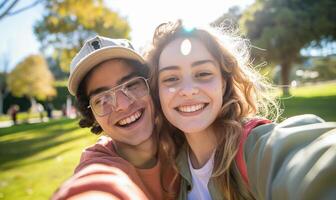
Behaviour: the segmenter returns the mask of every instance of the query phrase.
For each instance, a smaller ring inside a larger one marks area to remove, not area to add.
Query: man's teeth
[[[194,112],[202,109],[203,107],[204,109],[205,104],[195,104],[197,105],[187,106],[179,106],[178,109],[179,111],[184,112],[189,112],[187,113],[191,112]]]
[[[139,111],[137,111],[137,112],[130,116],[126,118],[119,121],[118,124],[123,126],[124,125],[130,124],[131,123],[135,121],[140,118],[140,117],[142,113]]]

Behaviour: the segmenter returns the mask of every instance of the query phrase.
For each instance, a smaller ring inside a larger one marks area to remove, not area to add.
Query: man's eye
[[[126,88],[130,90],[132,90],[136,89],[140,86],[140,82],[139,81],[136,81],[132,82],[126,85]]]
[[[99,98],[93,103],[96,105],[104,105],[110,102],[111,102],[113,97],[110,95],[106,95],[104,96]]]

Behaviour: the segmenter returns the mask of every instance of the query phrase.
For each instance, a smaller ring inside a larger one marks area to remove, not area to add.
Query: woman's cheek
[[[167,100],[169,97],[168,89],[165,87],[160,86],[159,89],[159,96],[162,109],[165,109],[167,105]]]

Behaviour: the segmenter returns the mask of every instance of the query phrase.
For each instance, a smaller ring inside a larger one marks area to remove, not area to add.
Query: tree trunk
[[[5,91],[0,91],[0,115],[7,114],[5,113],[4,112],[4,100],[7,96],[8,92],[8,90],[3,90]]]
[[[285,61],[281,63],[281,76],[282,84],[283,94],[284,96],[288,96],[290,95],[289,88],[290,86],[289,79],[291,64],[289,61]]]
[[[4,96],[1,90],[0,93],[0,115],[1,115],[5,114],[3,112],[3,106]]]

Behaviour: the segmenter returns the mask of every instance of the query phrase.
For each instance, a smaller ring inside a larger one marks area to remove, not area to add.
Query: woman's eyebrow
[[[215,61],[208,59],[204,59],[206,60],[201,60],[193,62],[191,65],[192,67],[196,67],[203,64],[208,63],[210,63],[214,65],[215,67],[216,65]],[[171,70],[175,70],[179,69],[179,66],[171,65],[173,66],[167,66],[160,69],[159,72],[160,74],[162,71]]]
[[[216,64],[213,60],[207,59],[206,60],[202,60],[196,61],[191,64],[192,67],[194,67],[207,63],[212,63],[215,67],[216,65]]]
[[[171,70],[176,70],[180,68],[177,66],[167,66],[165,67],[160,69],[159,72],[160,74],[162,71]]]

